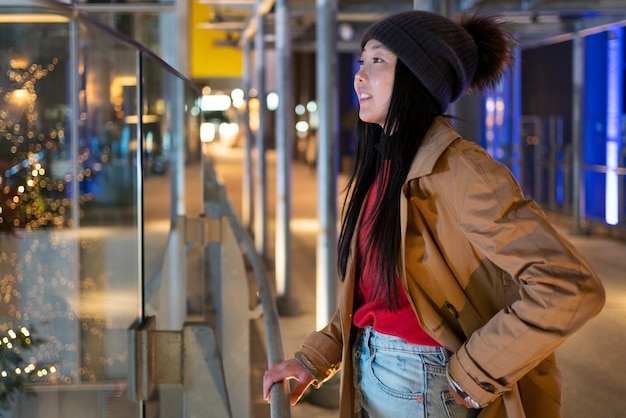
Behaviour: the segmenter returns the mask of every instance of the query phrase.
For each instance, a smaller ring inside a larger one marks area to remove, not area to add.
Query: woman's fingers
[[[266,401],[270,402],[270,390],[274,383],[282,381],[286,379],[294,379],[298,381],[293,390],[290,397],[291,403],[293,406],[299,400],[304,392],[313,381],[314,379],[312,375],[298,362],[293,358],[270,367],[265,373],[263,379],[263,396]]]
[[[454,400],[457,404],[465,406],[466,408],[471,409],[472,407],[469,403],[462,398],[454,388],[450,385],[449,386],[449,391],[451,395],[452,395]]]

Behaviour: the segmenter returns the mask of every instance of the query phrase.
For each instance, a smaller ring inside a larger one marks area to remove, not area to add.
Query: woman
[[[496,84],[512,60],[513,41],[496,22],[488,17],[466,16],[459,23],[421,10],[396,14],[371,26],[363,36],[360,68],[353,81],[360,105],[355,165],[349,183],[339,244],[339,272],[346,285],[337,311],[327,327],[308,336],[292,359],[270,367],[264,378],[264,395],[268,401],[271,384],[287,379],[297,379],[290,398],[294,405],[310,384],[318,387],[342,369],[340,417],[560,417],[560,375],[554,361],[554,350],[573,332],[599,312],[604,302],[604,289],[589,263],[550,225],[535,201],[525,198],[510,172],[475,143],[463,139],[442,116],[449,105],[468,89],[481,90]]]

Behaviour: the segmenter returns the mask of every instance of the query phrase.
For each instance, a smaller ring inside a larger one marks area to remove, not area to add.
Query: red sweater
[[[385,334],[399,337],[410,343],[431,346],[441,346],[427,334],[422,329],[402,287],[398,275],[396,281],[399,291],[399,308],[393,311],[389,310],[387,299],[372,300],[370,296],[372,288],[372,281],[374,273],[372,263],[367,262],[372,258],[366,256],[367,238],[372,228],[370,215],[374,206],[375,200],[379,193],[379,181],[375,181],[367,199],[358,238],[358,262],[361,263],[361,274],[358,279],[355,291],[355,310],[353,319],[354,325],[360,328],[370,325],[377,331]]]

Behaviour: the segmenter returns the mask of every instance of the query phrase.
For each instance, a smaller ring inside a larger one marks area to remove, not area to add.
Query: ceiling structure
[[[626,0],[445,0],[335,0],[331,7],[337,7],[337,47],[339,51],[359,50],[358,41],[363,31],[374,22],[392,13],[415,9],[427,10],[453,17],[463,12],[478,13],[496,16],[505,22],[511,33],[515,34],[522,48],[528,48],[568,40],[577,31],[584,33],[605,30],[607,26],[615,24],[626,24]],[[258,16],[264,15],[266,42],[272,43],[274,39],[274,0],[192,0],[198,3],[211,5],[214,13],[210,20],[201,24],[201,28],[225,31],[228,37],[222,42],[239,46],[244,38],[254,38]],[[316,47],[317,2],[322,0],[284,0],[288,3],[292,44],[293,51],[314,51]]]

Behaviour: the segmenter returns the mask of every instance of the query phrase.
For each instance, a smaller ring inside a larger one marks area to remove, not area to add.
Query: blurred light
[[[211,94],[212,90],[211,87],[207,86],[205,86],[204,88],[203,86],[202,92],[203,96],[207,96]]]
[[[485,103],[485,107],[488,112],[493,112],[495,109],[495,102],[493,98],[488,98]]]
[[[231,104],[231,99],[229,96],[222,94],[217,95],[206,95],[202,97],[201,106],[202,111],[224,111],[230,108]]]
[[[206,122],[201,124],[200,129],[200,138],[202,142],[210,142],[214,141],[215,137],[215,127],[213,123]]]
[[[303,133],[308,131],[309,127],[309,124],[305,121],[300,121],[295,124],[296,131],[301,132]]]
[[[300,116],[304,115],[305,111],[305,106],[301,104],[297,104],[295,108],[295,113]]]
[[[353,40],[355,31],[353,26],[349,23],[340,23],[338,26],[338,30],[340,39],[344,41],[348,41]]]
[[[237,89],[233,89],[231,93],[231,97],[233,101],[239,100],[243,100],[244,98],[244,93],[242,89],[236,88]]]
[[[4,13],[0,15],[0,23],[65,23],[70,20],[65,16],[55,14],[33,13]]]
[[[317,111],[317,103],[314,101],[309,101],[306,106],[306,109],[311,113],[313,113]]]
[[[605,206],[605,222],[610,225],[617,225],[619,221],[619,214],[620,190],[618,176],[618,171],[620,156],[620,144],[622,140],[622,118],[623,110],[621,92],[623,88],[623,36],[621,27],[616,27],[608,32],[606,76],[607,83],[606,138],[606,161]]]
[[[272,111],[276,110],[279,104],[279,97],[277,93],[275,92],[271,92],[267,94],[266,101],[268,110]]]
[[[159,121],[160,120],[160,116],[158,115],[154,115],[146,114],[141,117],[142,124],[155,123]],[[129,115],[124,118],[125,123],[130,124],[137,124],[139,120],[138,116],[136,115]]]
[[[319,222],[317,218],[293,218],[290,223],[290,229],[295,232],[302,233],[309,233],[313,234],[318,232],[320,227]]]
[[[260,104],[258,99],[257,98],[253,98],[249,100],[249,107],[250,111],[257,112],[259,111]]]
[[[26,58],[24,57],[20,57],[18,58],[14,58],[9,61],[11,68],[15,69],[24,70],[28,67],[28,62]]]
[[[234,107],[238,109],[242,108],[244,106],[245,100],[244,93],[242,89],[233,89],[231,93],[231,97],[233,104]]]
[[[239,127],[237,123],[221,123],[219,126],[219,132],[220,136],[236,136],[239,130]]]
[[[16,89],[9,93],[10,95],[9,102],[19,105],[23,104],[27,101],[29,97],[29,92],[25,89]]]

